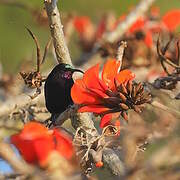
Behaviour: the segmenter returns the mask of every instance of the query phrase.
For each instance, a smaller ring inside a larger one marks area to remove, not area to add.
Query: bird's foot
[[[46,120],[45,123],[46,127],[51,128],[54,126],[55,126],[55,122],[57,118],[59,115],[60,114],[51,114],[51,117]]]

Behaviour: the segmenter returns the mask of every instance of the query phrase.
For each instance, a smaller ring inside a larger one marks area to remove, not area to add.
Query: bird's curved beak
[[[74,69],[72,70],[74,74],[74,72],[79,72],[83,74],[85,73],[81,70],[79,69]]]

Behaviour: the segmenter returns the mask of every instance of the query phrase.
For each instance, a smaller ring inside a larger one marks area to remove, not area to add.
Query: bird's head
[[[71,79],[74,72],[77,72],[84,73],[84,72],[80,70],[75,68],[68,64],[61,63],[59,64],[53,69],[54,73],[58,73],[62,75],[63,78],[67,79]]]

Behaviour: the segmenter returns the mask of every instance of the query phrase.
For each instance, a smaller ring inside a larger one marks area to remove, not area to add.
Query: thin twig
[[[11,165],[13,169],[20,173],[25,174],[31,174],[34,170],[34,168],[33,167],[28,165],[17,157],[13,150],[11,149],[10,145],[2,141],[0,141],[0,157],[5,160]]]
[[[174,68],[180,69],[180,66],[175,64],[175,63],[172,62],[169,58],[165,57],[165,51],[166,53],[168,46],[169,48],[169,41],[168,43],[165,47],[163,51],[161,51],[160,44],[160,38],[158,38],[157,43],[157,52],[159,57],[164,70],[169,76],[170,74],[167,70],[167,69],[164,64],[164,62],[173,67]]]
[[[178,40],[177,43],[177,62],[179,63],[177,63],[179,67],[180,65],[180,40]]]
[[[41,51],[40,46],[38,40],[31,30],[30,29],[26,27],[27,30],[31,36],[34,40],[36,45],[37,51],[36,49],[37,53],[37,72],[40,72],[40,66],[42,59],[41,55]]]
[[[64,111],[64,112],[60,114],[56,120],[54,125],[57,126],[62,125],[66,120],[70,118],[76,114],[79,106],[78,105],[74,105],[72,106]]]
[[[13,126],[14,127],[10,126],[9,126],[5,124],[1,125],[0,123],[0,129],[6,129],[7,130],[19,132],[21,129]]]
[[[166,106],[157,101],[155,101],[155,100],[151,102],[151,105],[157,108],[161,109],[174,115],[180,118],[180,112]]]
[[[13,180],[11,179],[17,179],[15,180],[19,179],[17,180],[23,180],[27,179],[27,176],[25,175],[23,175],[19,173],[12,173],[8,174],[0,174],[0,179],[3,180],[8,180],[6,179],[11,180],[9,179]]]
[[[31,179],[36,180],[47,180],[48,178],[47,174],[44,174],[44,172],[41,172],[40,169],[38,169],[26,163],[16,155],[9,144],[2,141],[0,141],[0,157],[9,163],[14,170],[19,173],[28,176],[26,177],[31,177]]]
[[[39,96],[32,100],[29,96],[25,94],[21,94],[15,97],[11,98],[10,98],[5,102],[1,105],[0,112],[0,117],[4,116],[11,113],[15,108],[21,108],[27,105],[36,104],[36,103],[41,101],[41,103],[44,99],[43,93],[42,92]],[[34,92],[33,91],[29,94],[33,96]]]

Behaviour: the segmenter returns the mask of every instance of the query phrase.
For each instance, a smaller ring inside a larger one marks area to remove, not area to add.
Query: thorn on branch
[[[42,58],[41,53],[40,46],[38,40],[31,30],[26,27],[27,30],[31,36],[34,40],[36,45],[37,51],[37,72],[40,72],[40,66]]]
[[[45,48],[43,57],[42,58],[40,46],[37,38],[34,34],[30,29],[26,27],[26,28],[28,32],[34,40],[35,44],[36,44],[37,54],[37,60],[36,58],[37,64],[36,71],[32,71],[25,73],[27,72],[20,72],[20,74],[24,81],[26,85],[30,88],[36,88],[36,93],[32,96],[29,97],[32,99],[33,99],[38,96],[41,92],[41,91],[40,87],[42,86],[42,82],[44,81],[43,77],[41,76],[40,69],[42,63],[44,63],[48,50],[51,44],[51,37],[50,39],[46,45]]]

